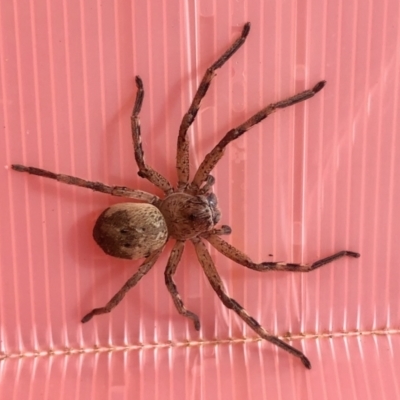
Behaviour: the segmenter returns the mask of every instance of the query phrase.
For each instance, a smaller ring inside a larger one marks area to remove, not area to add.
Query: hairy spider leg
[[[140,77],[136,76],[135,80],[137,88],[137,93],[131,117],[131,122],[132,138],[133,142],[135,159],[139,169],[138,174],[140,177],[145,178],[162,190],[167,195],[173,193],[173,188],[166,178],[145,163],[144,158],[144,153],[141,138],[141,129],[139,115],[143,103],[144,93],[143,83]]]
[[[165,283],[167,288],[171,295],[176,308],[178,313],[192,320],[193,320],[195,329],[199,331],[200,329],[200,321],[197,315],[191,311],[187,310],[179,294],[175,283],[173,279],[173,275],[175,274],[176,270],[181,258],[184,248],[185,241],[177,241],[172,251],[164,274],[165,276]],[[210,234],[215,235],[227,235],[231,234],[232,230],[229,226],[223,225],[219,228],[213,228],[210,232]]]
[[[360,257],[360,254],[352,251],[343,250],[332,255],[316,261],[311,264],[288,263],[284,262],[270,262],[254,263],[248,256],[213,233],[207,233],[202,235],[206,240],[222,254],[237,263],[250,269],[263,272],[264,271],[280,271],[303,272],[309,272],[321,267],[338,259],[347,256],[356,258]]]
[[[244,25],[240,36],[231,46],[212,66],[208,68],[202,79],[187,113],[183,117],[179,130],[177,145],[177,156],[176,165],[178,177],[178,190],[183,191],[189,183],[190,166],[189,168],[189,141],[187,135],[188,128],[190,127],[195,119],[199,109],[201,101],[206,94],[217,69],[221,68],[238,49],[243,45],[250,30],[250,24],[249,22]],[[202,180],[205,181],[207,177]]]
[[[255,114],[245,122],[237,127],[227,132],[226,134],[210,153],[207,154],[198,169],[191,185],[192,190],[196,191],[207,177],[221,158],[223,155],[226,147],[229,143],[238,138],[252,127],[266,118],[278,109],[285,108],[306,100],[311,98],[325,86],[326,81],[320,81],[311,89],[302,92],[286,99],[269,105]]]
[[[262,338],[270,342],[291,354],[299,358],[305,367],[309,369],[311,368],[311,364],[307,357],[300,351],[281,340],[277,337],[268,333],[253,317],[251,317],[243,307],[233,299],[229,297],[225,289],[222,281],[216,269],[213,261],[204,243],[198,238],[191,239],[191,240],[195,247],[198,259],[212,287],[222,302],[227,308],[231,309],[254,331]]]
[[[156,204],[160,201],[159,197],[143,191],[132,189],[122,186],[109,186],[99,182],[88,181],[80,178],[68,175],[54,173],[43,169],[16,164],[12,164],[12,169],[19,172],[25,172],[30,174],[53,179],[66,184],[82,187],[115,196],[124,197],[145,201],[151,204]]]
[[[89,313],[84,316],[81,321],[83,323],[87,322],[93,318],[93,316],[108,313],[118,305],[122,300],[130,289],[136,285],[142,278],[143,276],[147,274],[154,265],[157,260],[165,247],[163,247],[155,251],[146,258],[137,271],[123,286],[112,298],[104,307],[94,309]]]
[[[171,295],[176,308],[178,313],[192,320],[193,320],[194,326],[197,331],[201,330],[200,329],[200,320],[196,314],[186,309],[182,300],[179,294],[175,283],[173,279],[173,275],[175,274],[176,270],[181,258],[184,248],[185,241],[180,241],[178,240],[175,245],[170,255],[164,275],[165,277],[165,283],[169,292]]]

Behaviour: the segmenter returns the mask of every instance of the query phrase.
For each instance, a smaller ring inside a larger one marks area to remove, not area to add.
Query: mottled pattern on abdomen
[[[154,206],[150,204],[134,203],[120,203],[107,208],[98,218],[93,230],[93,236],[97,244],[102,248],[105,253],[115,257],[129,259],[137,259],[146,257],[151,253],[164,245],[168,237],[168,230],[163,216],[159,210]]]

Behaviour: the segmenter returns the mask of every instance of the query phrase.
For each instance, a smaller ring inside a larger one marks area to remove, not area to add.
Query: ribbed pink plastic
[[[400,236],[399,124],[400,60],[400,3],[396,0],[373,2],[341,1],[165,1],[78,1],[13,0],[0,2],[1,158],[3,167],[0,200],[0,347],[4,359],[0,362],[0,399],[314,399],[400,399],[400,256],[397,243]],[[137,176],[130,136],[130,114],[135,96],[134,75],[141,75],[146,89],[141,121],[146,161],[176,184],[175,158],[177,130],[206,68],[237,38],[246,20],[253,24],[247,42],[217,74],[190,133],[192,170],[226,132],[269,103],[309,88],[323,78],[329,83],[315,98],[274,114],[231,145],[215,170],[216,190],[223,213],[222,221],[234,230],[228,240],[256,260],[312,261],[343,249],[360,251],[361,259],[343,259],[310,274],[252,272],[210,250],[231,296],[246,307],[249,313],[273,334],[293,336],[292,345],[306,352],[314,367],[308,372],[298,360],[262,340],[220,302],[205,279],[192,247],[188,244],[175,278],[186,307],[199,315],[203,327],[198,334],[189,321],[178,315],[165,287],[163,274],[171,244],[154,268],[111,314],[97,317],[83,326],[79,319],[92,308],[104,305],[140,265],[108,257],[97,247],[91,236],[94,221],[102,210],[120,199],[10,170],[11,163],[20,163],[116,185],[124,185],[161,195],[159,190]]]

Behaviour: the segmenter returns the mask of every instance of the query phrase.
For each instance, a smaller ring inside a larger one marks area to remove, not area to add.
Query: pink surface
[[[4,358],[0,365],[0,399],[131,399],[301,399],[400,398],[398,375],[400,364],[400,259],[395,240],[400,236],[399,125],[400,53],[399,1],[361,2],[295,1],[284,2],[245,1],[74,1],[16,0],[0,3],[1,156],[3,189],[0,196],[0,346]],[[230,242],[257,260],[270,259],[309,262],[345,248],[361,252],[361,259],[344,259],[311,274],[276,273],[262,274],[246,270],[211,251],[230,294],[272,333],[293,336],[292,344],[305,352],[314,366],[308,372],[299,361],[258,338],[241,320],[224,308],[207,283],[189,244],[175,279],[186,305],[201,317],[201,333],[177,313],[162,280],[168,253],[113,312],[82,325],[78,320],[93,307],[104,305],[140,264],[106,257],[93,241],[90,232],[99,212],[119,199],[9,170],[10,163],[20,163],[118,185],[125,185],[159,194],[151,185],[137,176],[131,145],[129,116],[135,95],[134,74],[142,76],[146,92],[142,115],[143,141],[147,162],[176,183],[174,166],[176,136],[181,119],[206,68],[233,42],[246,20],[253,26],[245,46],[218,72],[191,133],[193,166],[197,165],[223,134],[265,105],[307,88],[324,78],[329,84],[316,98],[273,115],[232,145],[215,171],[216,190],[223,213],[222,222],[233,226]]]

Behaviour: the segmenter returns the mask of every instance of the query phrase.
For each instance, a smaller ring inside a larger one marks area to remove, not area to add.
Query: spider
[[[187,239],[193,243],[198,259],[211,286],[224,305],[235,312],[247,325],[261,337],[300,359],[306,368],[311,369],[311,363],[303,353],[267,331],[236,301],[228,295],[204,241],[209,242],[217,251],[242,266],[257,271],[278,271],[309,272],[344,256],[359,257],[358,253],[351,251],[341,251],[310,264],[300,264],[280,262],[267,262],[255,263],[246,255],[225,241],[221,236],[231,234],[231,229],[228,225],[216,226],[221,217],[216,195],[211,191],[216,180],[210,174],[223,155],[228,144],[237,139],[252,127],[277,110],[288,107],[311,98],[325,87],[326,81],[320,81],[313,87],[286,99],[269,105],[235,128],[228,131],[215,147],[207,154],[197,170],[191,182],[189,178],[189,141],[187,132],[197,115],[201,101],[206,94],[217,69],[221,68],[244,43],[250,31],[250,23],[245,23],[240,36],[205,73],[189,108],[180,125],[177,143],[176,167],[178,178],[177,187],[173,187],[165,177],[145,163],[141,140],[140,113],[144,96],[143,82],[139,76],[135,78],[137,93],[131,117],[131,126],[135,160],[139,169],[138,175],[148,180],[164,192],[164,198],[142,191],[121,186],[111,186],[98,182],[88,181],[80,178],[16,164],[12,165],[13,170],[53,179],[68,184],[83,187],[114,196],[119,196],[142,201],[142,203],[119,203],[108,208],[98,217],[93,230],[93,236],[98,245],[109,255],[126,259],[144,259],[140,267],[104,307],[94,309],[82,318],[81,323],[87,323],[93,316],[108,313],[119,304],[129,290],[139,282],[143,276],[149,272],[161,254],[167,241],[174,238],[175,243],[168,260],[164,275],[167,288],[179,313],[193,321],[196,330],[200,330],[200,322],[198,316],[186,308],[179,294],[173,278],[182,255]]]

